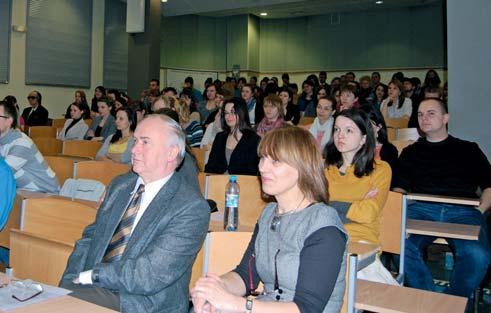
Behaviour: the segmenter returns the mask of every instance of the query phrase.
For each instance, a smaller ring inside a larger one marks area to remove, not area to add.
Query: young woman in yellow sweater
[[[339,112],[335,120],[332,137],[326,148],[326,174],[329,184],[329,192],[331,200],[346,203],[345,209],[339,213],[345,217],[346,228],[350,236],[350,241],[362,241],[379,244],[379,224],[382,209],[386,201],[391,181],[391,168],[386,162],[374,160],[376,142],[372,125],[366,114],[358,109],[350,109]]]
[[[325,172],[328,182],[328,187],[330,198],[342,219],[351,241],[379,244],[379,232],[382,209],[387,199],[391,178],[391,168],[386,162],[374,160],[376,140],[373,127],[365,112],[355,109],[348,109],[340,112],[336,117],[330,142],[326,146],[326,168]],[[358,274],[359,278],[393,284],[398,284],[378,260]]]

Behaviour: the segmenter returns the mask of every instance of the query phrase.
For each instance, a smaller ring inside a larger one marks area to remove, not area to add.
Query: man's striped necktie
[[[104,262],[108,263],[120,260],[122,255],[131,236],[132,228],[136,217],[139,210],[142,197],[142,195],[144,192],[144,184],[140,184],[137,190],[134,194],[117,228],[116,229],[111,241],[109,244],[103,259]]]

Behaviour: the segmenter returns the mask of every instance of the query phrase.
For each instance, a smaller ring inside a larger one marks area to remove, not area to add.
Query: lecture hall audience
[[[343,294],[347,232],[350,241],[379,244],[381,214],[391,186],[395,191],[457,197],[480,197],[482,213],[491,207],[491,165],[477,144],[452,137],[447,130],[449,116],[440,77],[435,70],[428,70],[423,85],[417,77],[408,78],[401,72],[394,73],[388,86],[383,83],[379,71],[363,77],[357,83],[355,73],[350,71],[327,84],[327,73],[311,74],[304,79],[300,96],[295,82],[299,76],[283,73],[280,89],[277,76],[263,78],[257,88],[257,78],[227,77],[224,82],[207,78],[203,94],[194,88],[194,79],[187,76],[183,86],[167,86],[160,92],[160,81],[153,78],[135,103],[121,91],[97,86],[89,108],[83,90],[75,90],[75,98],[66,113],[64,127],[56,135],[59,140],[85,139],[104,141],[95,159],[134,165],[136,175],[132,174],[130,187],[136,191],[135,179],[145,180],[152,170],[162,165],[162,155],[154,154],[147,160],[142,136],[159,137],[170,132],[178,137],[179,155],[171,161],[169,176],[163,179],[163,185],[179,180],[195,193],[199,193],[198,170],[213,174],[261,175],[263,193],[276,199],[265,207],[241,262],[233,271],[219,277],[211,273],[197,282],[191,292],[195,312],[207,312],[211,309],[225,310],[233,304],[243,308],[253,300],[255,312],[293,308],[329,312],[340,308]],[[40,91],[32,91],[28,96],[29,104],[19,119],[19,108],[13,95],[0,102],[0,168],[3,157],[15,176],[18,189],[58,194],[58,180],[31,139],[16,128],[24,120],[27,126],[48,125],[48,112],[42,105]],[[478,241],[447,239],[455,255],[455,266],[446,293],[472,298],[472,292],[481,283],[491,260],[490,245],[486,237],[487,227],[482,214],[474,208],[426,202],[408,202],[408,218],[482,226]],[[139,309],[140,301],[157,303],[153,295],[139,296],[129,284],[120,285],[112,271],[113,265],[95,260],[83,268],[71,257],[62,284],[75,290],[75,296],[92,301],[83,294],[95,282],[96,293],[107,299],[95,303],[115,308],[121,307]],[[423,259],[424,251],[435,238],[411,234],[406,240],[405,272],[407,286],[434,291],[433,279]],[[409,118],[409,127],[419,127],[425,136],[403,150],[399,158],[397,148],[388,141],[386,118]],[[376,261],[358,273],[359,278],[391,284],[397,284],[377,256]],[[190,147],[205,149],[205,168],[200,170]],[[184,308],[187,297],[187,283],[180,289],[171,283],[170,288],[179,289],[177,302]],[[287,254],[278,252],[284,239],[297,243]],[[267,291],[254,300],[245,297],[254,293],[260,281]],[[302,116],[315,118],[311,125],[296,127]],[[159,151],[175,155],[172,147],[159,147]],[[189,281],[189,266],[179,272]],[[151,277],[141,276],[134,284],[142,284]],[[93,122],[89,128],[83,119],[90,117]],[[283,280],[284,268],[293,270]],[[8,258],[0,250],[0,258],[4,263]],[[143,123],[139,137],[133,133]],[[111,211],[114,203],[104,202]],[[96,275],[85,271],[96,268]],[[297,263],[288,263],[293,255]],[[101,251],[108,247],[96,246]],[[151,273],[158,276],[166,273]]]

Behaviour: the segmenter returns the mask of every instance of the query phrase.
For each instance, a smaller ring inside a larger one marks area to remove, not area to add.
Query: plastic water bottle
[[[229,181],[226,186],[225,195],[225,201],[224,224],[224,229],[227,231],[236,231],[238,227],[238,223],[239,217],[238,218],[239,196],[240,191],[236,176],[233,175],[229,177]]]
[[[445,263],[445,269],[448,270],[453,270],[454,264],[454,260],[452,252],[445,252],[445,259],[444,257]]]

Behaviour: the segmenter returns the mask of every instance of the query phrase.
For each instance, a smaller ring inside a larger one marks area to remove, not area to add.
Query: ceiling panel
[[[266,0],[168,0],[168,2],[163,4],[162,10],[164,16],[174,16],[192,14],[219,17],[243,14],[249,14],[258,15],[262,12],[267,12],[269,16],[261,18],[283,18],[314,15],[352,11],[358,11],[371,10],[379,8],[384,8],[407,7],[425,5],[436,3],[441,3],[442,0],[384,0],[382,5],[377,5],[374,0]]]

